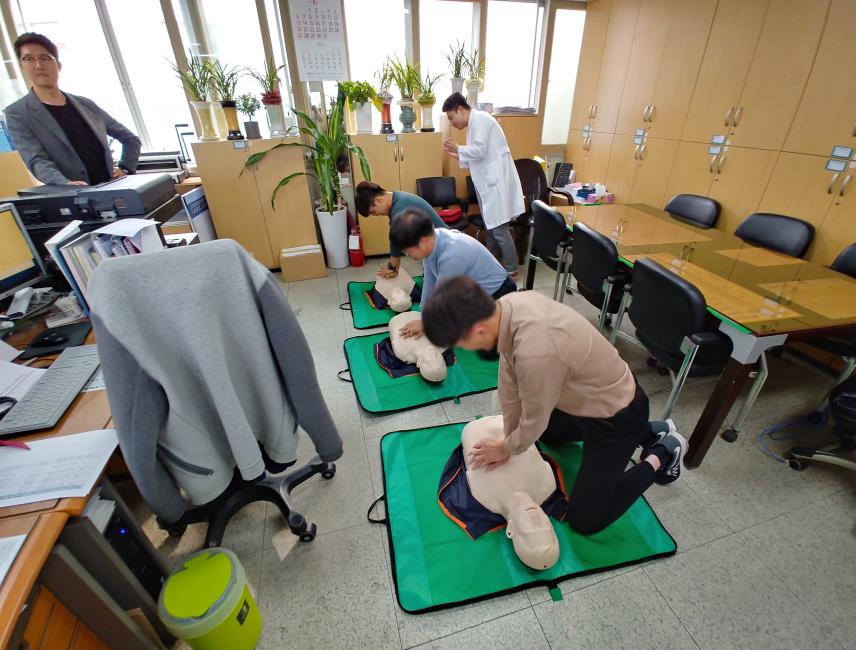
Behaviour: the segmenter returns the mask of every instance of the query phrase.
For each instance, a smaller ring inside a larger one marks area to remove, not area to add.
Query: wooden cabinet
[[[725,134],[736,109],[762,27],[769,0],[719,0],[714,20],[693,95],[682,139],[687,141],[708,143],[713,134]]]
[[[609,19],[611,0],[593,0],[586,5],[585,28],[581,47],[576,80],[570,126],[570,130],[581,130],[584,124],[589,123],[596,98],[599,75]]]
[[[731,143],[740,146],[781,150],[804,90],[820,40],[829,6],[829,0],[771,0],[747,78],[732,120]],[[856,86],[855,77],[850,77],[847,81],[840,79],[844,85]],[[851,22],[851,30],[856,28],[856,22]],[[727,107],[720,103],[722,111]]]
[[[783,147],[785,151],[828,156],[834,144],[856,147],[856,53],[856,39],[853,34],[856,23],[856,3],[851,0],[832,0],[819,48],[795,117]]]
[[[566,161],[573,163],[577,181],[590,183],[603,182],[609,160],[613,138],[612,134],[590,132],[586,138],[581,131],[571,131],[566,148],[565,155]]]
[[[594,103],[590,123],[594,131],[605,133],[614,133],[633,40],[633,36],[640,6],[640,0],[612,0],[608,25]]]
[[[353,144],[361,147],[370,165],[373,182],[377,183],[387,190],[400,190],[416,194],[416,179],[442,175],[443,154],[441,132],[431,133],[353,135],[349,136]],[[364,217],[360,214],[358,217],[365,255],[380,255],[389,253],[389,221],[387,216],[376,216]],[[352,155],[351,162],[354,187],[364,179],[357,160]]]
[[[279,267],[281,249],[318,243],[311,199],[306,177],[297,177],[278,192],[275,210],[271,205],[271,195],[278,181],[289,174],[305,170],[301,147],[284,147],[273,152],[253,170],[244,170],[244,163],[250,154],[266,150],[279,143],[281,139],[240,140],[246,147],[237,149],[232,141],[199,142],[192,145],[202,183],[218,237],[235,239],[261,263],[270,268]],[[285,141],[299,142],[295,137]]]
[[[759,211],[787,215],[808,221],[816,227],[820,226],[830,207],[846,172],[836,173],[825,170],[827,158],[809,155],[781,152],[758,208]]]
[[[817,231],[813,245],[809,250],[808,259],[819,264],[829,265],[845,247],[852,243],[856,242],[856,220],[854,216],[856,212],[856,199],[854,195],[856,191],[856,169],[848,168],[846,173],[842,173],[833,188],[833,201],[820,227]]]
[[[670,16],[674,4],[674,0],[642,0],[637,18],[628,67],[615,129],[615,133],[633,135],[636,128],[644,126],[647,122],[648,114],[669,30]]]
[[[643,203],[654,206],[661,206],[678,146],[678,141],[652,138],[646,138],[643,144],[635,144],[633,136],[616,134],[613,140],[608,167],[605,174],[605,182],[610,191],[614,193],[616,203]]]
[[[674,0],[670,8],[670,26],[650,104],[647,127],[649,135],[676,140],[680,138],[685,124],[694,88],[712,24],[718,0]]]

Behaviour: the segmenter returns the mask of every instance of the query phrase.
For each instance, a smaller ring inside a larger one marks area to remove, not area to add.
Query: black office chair
[[[720,211],[721,205],[716,201],[708,197],[691,194],[677,194],[669,200],[664,209],[671,217],[702,229],[709,229],[715,227]]]
[[[751,244],[776,251],[792,257],[802,258],[805,254],[813,239],[815,229],[812,225],[802,220],[782,215],[767,213],[756,213],[747,217],[738,227],[735,232],[736,236]]]
[[[788,455],[788,465],[795,470],[804,470],[810,462],[817,461],[837,465],[856,472],[856,460],[854,460],[854,450],[856,450],[856,376],[845,381],[834,388],[830,397],[830,415],[835,424],[833,431],[840,439],[840,446],[835,444],[817,448],[797,447],[791,449]]]
[[[454,221],[448,221],[443,218],[449,227],[461,230],[465,229],[468,224],[466,216],[468,204],[466,200],[457,197],[456,182],[455,177],[428,177],[416,179],[416,193],[436,209],[442,210],[450,208],[460,208],[462,214]]]
[[[556,195],[565,198],[570,206],[574,203],[571,193],[549,186],[546,177],[543,167],[536,161],[530,158],[514,159],[514,164],[520,180],[524,198],[525,213],[512,220],[512,234],[518,253],[520,263],[524,263],[530,242],[530,232],[533,216],[532,204],[536,201],[540,201],[547,205],[551,205],[551,195]]]
[[[635,326],[637,340],[671,373],[673,386],[666,403],[663,419],[669,418],[687,377],[714,375],[721,373],[730,356],[732,348],[731,340],[718,329],[718,322],[707,312],[706,303],[700,291],[695,286],[648,258],[636,260],[633,270],[632,284],[625,285],[623,296],[614,327],[612,338],[613,344],[626,312]]]
[[[623,287],[631,278],[622,268],[615,244],[609,239],[583,223],[575,222],[573,233],[573,252],[570,265],[570,274],[576,279],[577,289],[585,299],[600,310],[598,329],[602,334],[609,315],[617,313],[623,294]],[[560,303],[565,292],[560,291]]]
[[[557,299],[562,285],[562,280],[570,265],[571,235],[564,218],[559,212],[551,208],[542,201],[537,200],[532,203],[534,222],[531,252],[526,284],[527,289],[531,289],[534,281],[535,262],[540,261],[546,264],[550,268],[556,271],[553,299]]]

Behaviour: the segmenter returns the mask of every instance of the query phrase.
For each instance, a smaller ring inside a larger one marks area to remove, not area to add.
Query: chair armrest
[[[713,332],[698,332],[700,333],[695,333],[689,336],[689,339],[698,346],[706,346],[719,344],[721,340],[717,334]]]
[[[630,277],[626,274],[622,273],[616,273],[605,278],[606,282],[614,286],[621,286],[626,285],[630,281]]]
[[[568,205],[574,205],[573,195],[569,192],[559,188],[549,187],[548,189],[550,193],[560,196],[564,198],[568,201]]]

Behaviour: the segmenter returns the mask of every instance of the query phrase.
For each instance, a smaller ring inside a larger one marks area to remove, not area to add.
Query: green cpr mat
[[[456,362],[447,368],[448,374],[444,381],[436,383],[427,382],[420,374],[396,378],[391,377],[377,362],[374,351],[375,345],[390,335],[387,331],[349,338],[343,344],[348,367],[352,379],[339,378],[352,382],[361,407],[368,412],[378,414],[405,410],[494,389],[497,387],[498,371],[498,361],[487,361],[480,358],[475,352],[454,348]]]
[[[621,518],[596,535],[584,536],[573,531],[567,523],[551,519],[560,544],[560,559],[552,568],[542,571],[531,570],[518,559],[504,529],[486,533],[474,541],[440,510],[437,494],[441,474],[452,452],[460,443],[461,432],[466,422],[448,425],[389,433],[380,441],[387,519],[369,521],[386,524],[397,598],[402,610],[413,614],[465,604],[540,585],[547,587],[555,597],[560,597],[556,584],[567,579],[674,554],[677,543],[665,529],[645,499],[641,496]],[[569,494],[581,461],[582,447],[578,442],[556,447],[541,445],[541,449],[559,462]]]
[[[353,325],[355,329],[367,329],[387,325],[396,312],[389,308],[377,309],[366,294],[375,287],[375,282],[360,282],[352,281],[347,284],[349,301],[340,305],[341,308],[352,312]],[[421,287],[423,283],[423,276],[414,276],[415,283]],[[419,311],[419,303],[414,303],[410,311]]]

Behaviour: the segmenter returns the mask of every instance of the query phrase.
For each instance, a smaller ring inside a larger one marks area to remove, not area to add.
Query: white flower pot
[[[434,104],[426,105],[420,104],[421,110],[421,125],[420,132],[432,132],[435,130],[433,124],[433,108]]]
[[[467,102],[471,107],[476,108],[478,99],[478,94],[482,84],[482,79],[469,79],[466,81],[467,97]]]
[[[271,137],[277,137],[286,135],[286,130],[284,113],[282,105],[264,105],[268,120],[270,133]]]
[[[464,78],[451,78],[451,82],[452,92],[457,92],[463,94]]]
[[[327,264],[329,268],[337,269],[349,266],[349,261],[347,241],[347,209],[344,208],[331,213],[316,208],[316,214],[320,227],[327,258]]]
[[[363,102],[356,104],[355,114],[356,112],[357,132],[359,134],[372,134],[372,106],[370,102]]]
[[[212,102],[204,102],[192,101],[190,104],[196,112],[199,122],[201,130],[200,141],[215,141],[220,139],[218,135],[213,111],[215,104]]]

